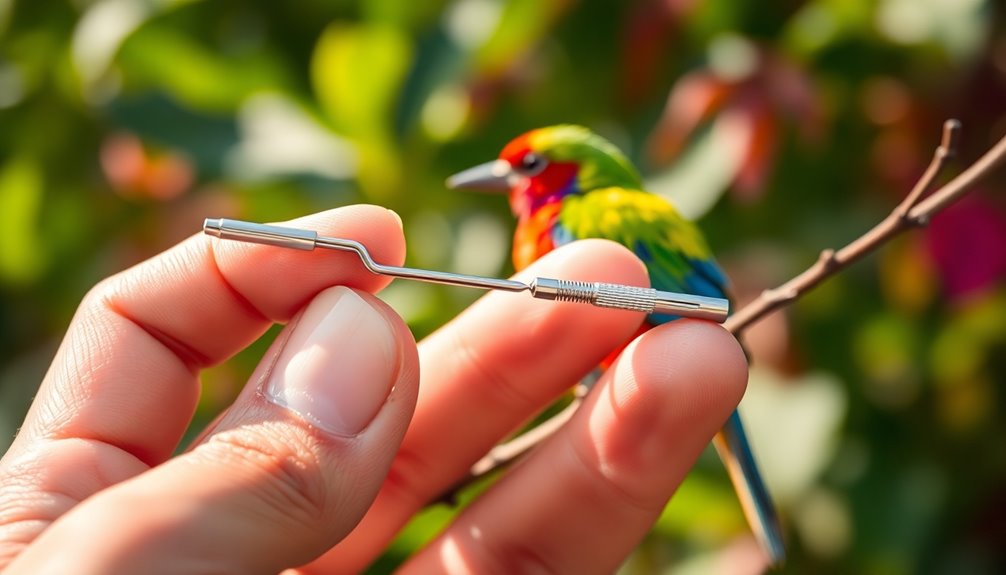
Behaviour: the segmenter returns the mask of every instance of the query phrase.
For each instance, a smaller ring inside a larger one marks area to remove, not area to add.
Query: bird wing
[[[615,241],[630,248],[645,264],[649,273],[652,287],[661,290],[687,293],[711,297],[726,297],[728,280],[714,259],[707,243],[696,225],[679,214],[675,208],[664,198],[644,191],[621,188],[603,188],[579,195],[571,195],[563,199],[561,211],[552,229],[552,241],[558,246],[578,239],[601,238]],[[651,322],[662,323],[675,318],[669,316],[653,316]]]

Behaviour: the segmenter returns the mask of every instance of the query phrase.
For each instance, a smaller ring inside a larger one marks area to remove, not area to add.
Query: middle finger
[[[538,302],[524,294],[491,293],[421,343],[420,354],[422,369],[419,398],[415,414],[379,496],[356,531],[305,571],[332,572],[357,572],[372,561],[413,514],[465,474],[471,465],[504,437],[589,372],[615,347],[625,341],[637,330],[644,316],[639,313],[601,309],[579,304]],[[644,265],[626,248],[604,240],[587,240],[568,245],[547,255],[517,276],[526,281],[536,276],[647,286],[648,278]]]

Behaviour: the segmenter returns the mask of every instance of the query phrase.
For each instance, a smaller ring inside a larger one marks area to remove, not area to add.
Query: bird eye
[[[532,176],[539,174],[547,166],[547,161],[541,156],[534,153],[528,153],[521,157],[519,171],[525,175]]]

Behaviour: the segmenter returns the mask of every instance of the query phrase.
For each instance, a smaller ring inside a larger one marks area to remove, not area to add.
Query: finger
[[[188,422],[198,390],[196,374],[200,369],[226,359],[256,339],[275,321],[284,321],[322,288],[337,284],[374,291],[388,281],[366,271],[353,254],[312,253],[218,240],[199,234],[160,255],[102,282],[85,298],[48,373],[18,439],[18,445],[35,437],[79,437],[107,442],[120,447],[150,464],[168,457]],[[405,250],[400,225],[390,211],[372,206],[350,206],[296,220],[290,224],[358,240],[368,245],[380,261],[399,263]]]
[[[215,240],[201,234],[98,285],[83,301],[55,358],[15,443],[0,462],[0,565],[44,529],[48,523],[91,494],[164,460],[172,453],[191,418],[198,393],[198,369],[223,360],[261,335],[273,321],[283,321],[325,286],[341,284],[374,291],[387,281],[366,271],[353,254],[310,253]],[[367,245],[380,261],[400,263],[404,249],[400,223],[390,211],[372,206],[352,206],[294,220],[293,224],[327,234],[355,239]],[[55,473],[55,469],[69,469],[71,465],[77,473]]]
[[[396,315],[375,299],[340,286],[321,293],[277,341],[249,383],[248,390],[222,419],[214,432],[192,450],[133,479],[95,495],[56,522],[10,566],[10,573],[68,572],[79,573],[272,573],[309,561],[327,549],[353,528],[370,504],[384,478],[413,411],[418,385],[418,356],[410,332]],[[97,531],[101,538],[87,536]]]
[[[455,572],[492,572],[607,573],[614,572],[653,524],[690,467],[742,397],[747,375],[744,355],[731,335],[717,326],[703,322],[679,321],[650,331],[628,347],[568,425],[463,512],[450,527],[406,566],[404,573]]]
[[[418,408],[379,497],[358,529],[332,552],[306,570],[318,572],[359,572],[379,554],[406,521],[419,509],[465,475],[472,463],[508,434],[594,368],[614,347],[630,338],[642,321],[642,314],[594,308],[580,304],[560,304],[537,301],[524,294],[490,294],[420,344],[422,379]],[[632,253],[615,243],[596,240],[575,243],[550,253],[519,275],[524,281],[536,276],[647,286],[646,269]]]

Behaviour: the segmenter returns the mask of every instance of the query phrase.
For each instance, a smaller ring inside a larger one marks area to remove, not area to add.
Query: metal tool
[[[393,277],[460,286],[516,292],[529,291],[534,298],[549,300],[587,303],[600,307],[681,316],[723,322],[728,315],[729,302],[724,299],[661,291],[653,289],[606,283],[595,283],[537,277],[528,284],[518,281],[386,265],[374,261],[366,247],[359,242],[348,239],[320,236],[314,231],[221,218],[205,220],[203,229],[206,234],[220,238],[309,251],[318,248],[355,252],[367,269],[374,273]]]

